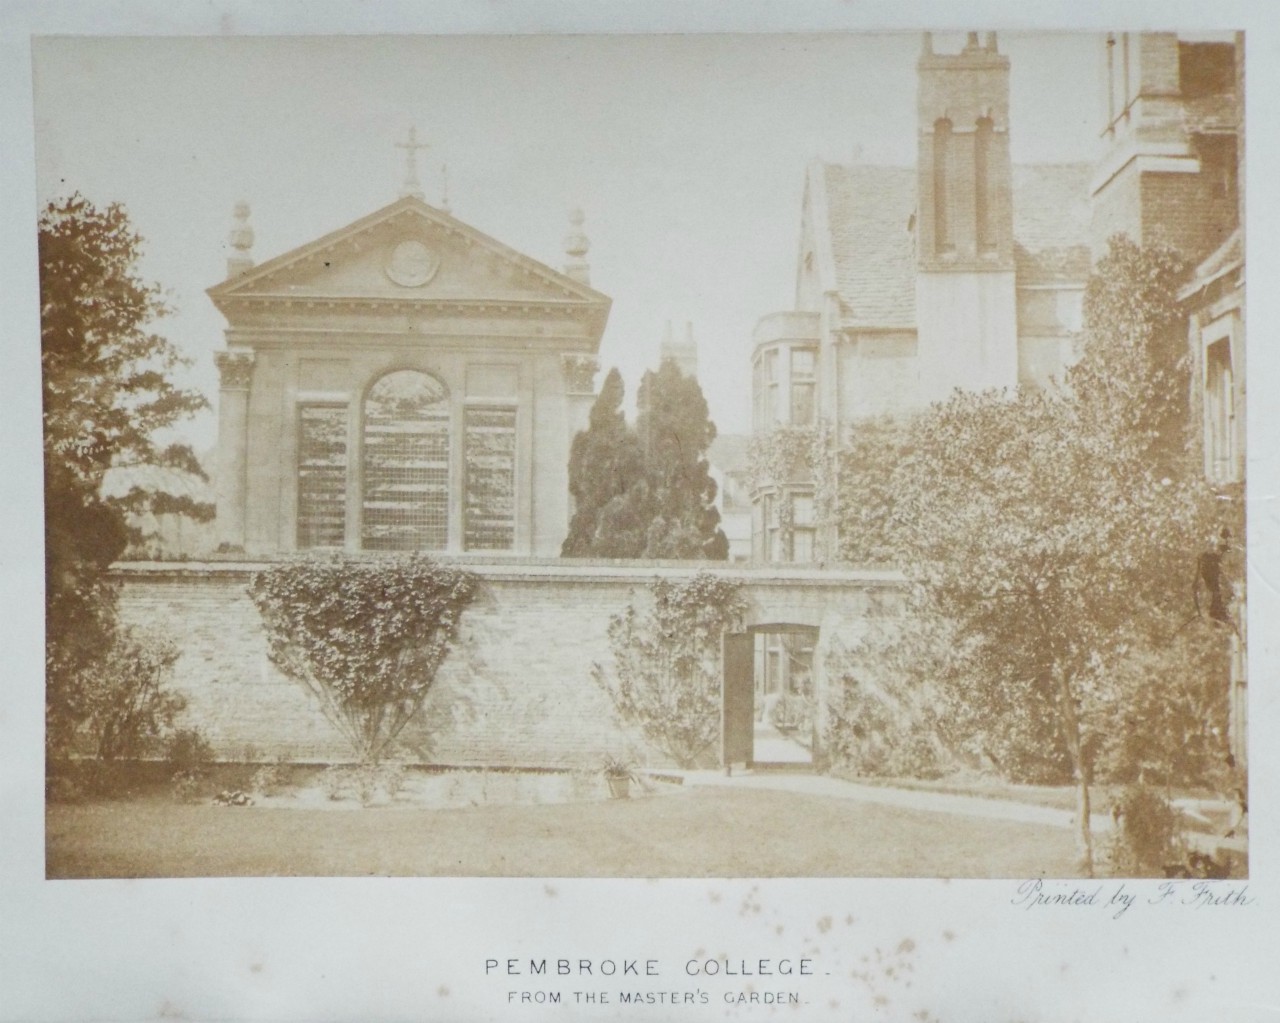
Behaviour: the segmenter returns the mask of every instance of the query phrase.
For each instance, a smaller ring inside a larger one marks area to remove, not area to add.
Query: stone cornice
[[[577,349],[572,353],[585,357],[594,357],[599,345],[591,337],[559,334],[536,335],[518,334],[435,334],[420,332],[394,332],[271,328],[266,327],[255,330],[239,330],[228,332],[228,337],[255,350],[293,350],[301,352],[338,348],[349,350],[399,348],[430,349],[440,351],[475,352],[564,352],[566,348]]]
[[[402,343],[420,343],[429,337],[472,338],[508,337],[513,339],[542,338],[590,338],[597,347],[609,315],[609,304],[593,305],[576,301],[539,301],[496,299],[468,300],[265,296],[265,301],[245,295],[226,302],[222,310],[228,321],[227,336],[252,333],[276,335],[329,333],[393,339],[403,334]]]
[[[219,302],[230,307],[242,304],[321,307],[384,308],[407,308],[480,311],[516,309],[545,312],[592,312],[609,308],[609,301],[589,301],[573,298],[486,297],[468,298],[446,298],[411,295],[398,296],[347,294],[326,294],[322,292],[246,292],[222,297]]]

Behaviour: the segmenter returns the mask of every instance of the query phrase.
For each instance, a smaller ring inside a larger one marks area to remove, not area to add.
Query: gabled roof
[[[810,190],[823,198],[814,205],[814,231],[818,244],[829,244],[835,281],[824,283],[824,290],[836,290],[847,315],[854,323],[894,326],[915,325],[915,252],[912,230],[916,196],[916,172],[908,167],[818,164],[810,170]],[[824,204],[827,224],[821,224]]]
[[[829,247],[830,256],[817,260],[825,291],[835,291],[842,304],[847,325],[914,328],[916,265],[914,223],[918,177],[913,167],[819,164],[810,166],[806,197],[819,256]],[[1013,170],[1013,224],[1019,281],[1084,281],[1089,269],[1088,230],[1088,181],[1092,168],[1088,163],[1014,166]]]
[[[255,266],[208,289],[207,293],[220,309],[227,300],[267,300],[279,298],[336,298],[350,301],[391,299],[418,302],[447,301],[454,304],[474,299],[489,304],[529,302],[591,307],[605,313],[612,302],[608,297],[573,278],[515,250],[445,212],[409,195],[352,223]],[[429,286],[394,290],[388,285],[388,294],[346,290],[327,279],[326,272],[342,258],[337,253],[359,251],[393,236],[423,233],[463,245],[486,255],[494,264],[505,267],[516,286],[480,294],[453,293],[443,294]]]

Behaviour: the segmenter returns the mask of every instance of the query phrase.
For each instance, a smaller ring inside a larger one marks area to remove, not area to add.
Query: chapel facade
[[[415,551],[461,554],[557,556],[570,518],[567,471],[570,440],[583,427],[594,396],[596,357],[611,301],[589,286],[581,212],[572,213],[564,273],[522,255],[426,201],[411,187],[397,201],[347,226],[259,265],[252,264],[247,206],[238,206],[227,279],[207,292],[227,321],[226,348],[215,355],[220,374],[216,535],[221,550],[259,557],[304,550]]]

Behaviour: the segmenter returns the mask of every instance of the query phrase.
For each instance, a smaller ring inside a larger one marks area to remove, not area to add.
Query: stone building
[[[1106,38],[1106,82],[1103,138],[1107,148],[1092,184],[1093,246],[1099,252],[1112,234],[1126,234],[1140,244],[1162,243],[1176,250],[1195,268],[1182,292],[1188,321],[1189,349],[1195,366],[1206,479],[1218,484],[1239,484],[1244,480],[1244,411],[1243,72],[1243,41],[1229,33],[1203,36],[1168,33],[1118,33]]]
[[[208,291],[227,321],[226,348],[215,355],[221,376],[217,467],[217,538],[221,549],[257,556],[315,548],[557,555],[570,517],[567,470],[570,439],[584,424],[594,396],[596,357],[611,301],[589,286],[581,212],[572,213],[564,273],[524,256],[423,200],[411,168],[405,194],[381,210],[262,264],[253,265],[247,206],[238,207],[227,280]]]
[[[1072,359],[1072,336],[1080,330],[1083,292],[1089,269],[1089,164],[1013,166],[1010,155],[1009,58],[999,52],[996,35],[971,33],[960,53],[936,53],[928,33],[918,63],[916,167],[813,164],[807,172],[802,207],[794,308],[764,316],[755,327],[753,355],[753,430],[758,438],[785,427],[809,430],[822,425],[833,442],[847,436],[861,419],[914,411],[958,388],[975,389],[1050,385]],[[754,480],[753,553],[757,561],[819,561],[832,540],[817,523],[813,472],[799,464],[790,475]]]
[[[1116,33],[1105,38],[1104,141],[1107,147],[1092,184],[1093,246],[1099,252],[1113,234],[1126,234],[1140,244],[1160,243],[1176,249],[1193,267],[1180,293],[1193,372],[1193,413],[1202,448],[1205,478],[1227,495],[1239,497],[1245,480],[1245,304],[1243,75],[1244,41],[1238,33],[1194,34],[1160,33]],[[1240,765],[1246,760],[1246,614],[1242,538],[1237,538],[1227,568],[1234,587],[1229,612],[1238,629],[1230,638],[1230,732],[1233,754]]]

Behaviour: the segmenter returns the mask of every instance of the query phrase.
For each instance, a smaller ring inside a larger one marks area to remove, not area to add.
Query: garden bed
[[[513,806],[593,802],[610,798],[606,780],[598,769],[523,768],[511,769],[384,764],[374,768],[353,765],[220,763],[206,766],[196,778],[174,779],[169,765],[156,762],[117,763],[93,777],[93,765],[87,762],[61,770],[58,777],[75,781],[51,787],[51,802],[75,802],[104,796],[154,802],[268,807],[277,809],[344,810],[394,806],[429,809],[457,809],[488,806]],[[636,771],[629,796],[642,799],[679,790],[682,777],[671,773]]]

